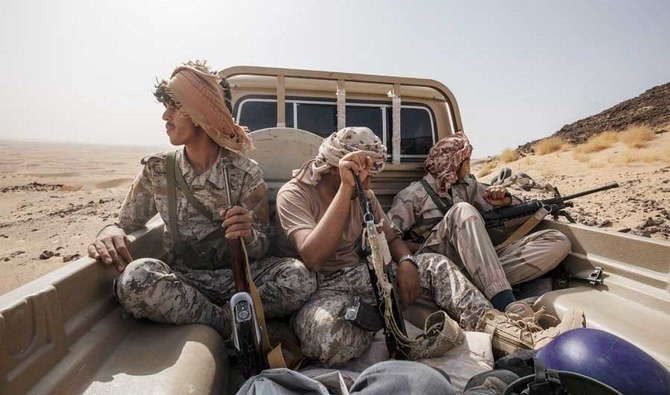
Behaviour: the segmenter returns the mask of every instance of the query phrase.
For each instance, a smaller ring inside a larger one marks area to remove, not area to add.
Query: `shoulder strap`
[[[192,193],[183,176],[183,174],[175,159],[173,162],[173,172],[176,178],[179,188],[185,196],[189,203],[193,205],[200,214],[209,219],[213,218],[212,216],[212,212],[205,207],[200,201],[198,201]]]
[[[439,197],[430,185],[424,178],[420,182],[432,200],[436,205],[445,215],[450,208],[451,208],[452,204]]]
[[[167,190],[168,202],[169,228],[172,239],[175,243],[179,243],[179,235],[177,232],[176,198],[175,178],[175,174],[174,170],[176,165],[176,158],[175,160],[176,151],[172,151],[167,154],[167,164],[166,168],[167,182]]]

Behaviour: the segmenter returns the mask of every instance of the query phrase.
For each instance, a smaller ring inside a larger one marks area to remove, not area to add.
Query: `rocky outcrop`
[[[650,89],[638,96],[618,104],[600,113],[583,119],[568,125],[563,126],[560,130],[551,135],[551,137],[560,137],[573,144],[580,144],[586,141],[591,137],[605,131],[622,131],[633,125],[647,125],[654,129],[670,124],[670,82]],[[532,153],[534,144],[540,140],[536,140],[518,147],[517,151],[524,154]]]

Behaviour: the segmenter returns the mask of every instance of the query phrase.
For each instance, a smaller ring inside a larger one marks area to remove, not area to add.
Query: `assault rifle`
[[[408,360],[410,351],[408,346],[399,343],[397,337],[393,335],[394,330],[400,330],[407,338],[407,333],[395,290],[391,286],[390,295],[392,317],[385,317],[386,303],[383,292],[380,288],[380,282],[375,269],[375,264],[384,267],[383,257],[381,255],[381,251],[380,242],[370,201],[366,197],[365,192],[359,177],[354,175],[357,191],[358,199],[362,209],[363,215],[363,225],[367,233],[367,244],[364,249],[370,280],[377,303],[378,310],[384,322],[384,332],[386,344],[391,358],[402,360]],[[394,284],[386,271],[386,280],[390,284]]]
[[[618,187],[618,183],[613,183],[607,185],[562,197],[556,188],[554,188],[555,197],[550,199],[540,200],[534,200],[512,206],[497,208],[484,213],[482,215],[487,229],[502,227],[506,227],[520,222],[524,219],[536,213],[539,209],[544,208],[556,219],[560,216],[564,216],[571,224],[576,222],[564,208],[573,207],[573,203],[569,200]]]
[[[264,357],[261,327],[254,302],[251,293],[251,288],[247,276],[247,261],[246,250],[243,246],[240,238],[230,240],[233,279],[236,292],[230,299],[230,304],[233,344],[240,360],[241,369],[244,377],[248,378],[259,373],[268,366]],[[227,168],[224,165],[224,178],[225,178],[228,207],[232,207]]]

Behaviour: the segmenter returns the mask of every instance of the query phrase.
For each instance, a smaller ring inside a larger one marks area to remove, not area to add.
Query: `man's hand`
[[[247,243],[251,242],[253,238],[252,217],[251,212],[246,208],[239,206],[233,206],[231,209],[223,210],[220,214],[223,220],[222,226],[225,230],[225,237],[228,239],[234,239],[240,237]]]
[[[375,154],[367,151],[355,151],[347,154],[341,158],[338,164],[341,182],[341,185],[355,189],[356,187],[354,175],[358,175],[362,183],[365,183],[368,177],[368,169],[372,168],[374,164],[374,160],[370,155]]]
[[[509,205],[512,203],[512,199],[511,195],[505,187],[499,186],[492,186],[486,189],[483,197],[487,202],[493,206],[500,206]]]
[[[133,260],[127,247],[128,238],[123,230],[116,226],[110,226],[105,228],[98,236],[97,240],[88,247],[88,256],[108,265],[114,265],[118,272],[122,272],[129,263]]]
[[[412,263],[406,261],[402,261],[398,264],[397,271],[397,280],[398,286],[402,299],[404,307],[407,307],[416,300],[420,293],[420,284],[418,271]]]

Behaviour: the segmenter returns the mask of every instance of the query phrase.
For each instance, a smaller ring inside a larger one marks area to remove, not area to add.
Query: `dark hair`
[[[157,101],[167,107],[171,105],[179,105],[174,99],[167,88],[167,81],[163,80],[159,81],[157,79],[156,85],[155,83],[153,94]]]
[[[230,85],[226,79],[222,77],[221,76],[221,80],[219,84],[222,87],[223,93],[224,102],[228,110],[231,114],[231,116],[233,111],[232,108],[232,100],[231,89]]]

